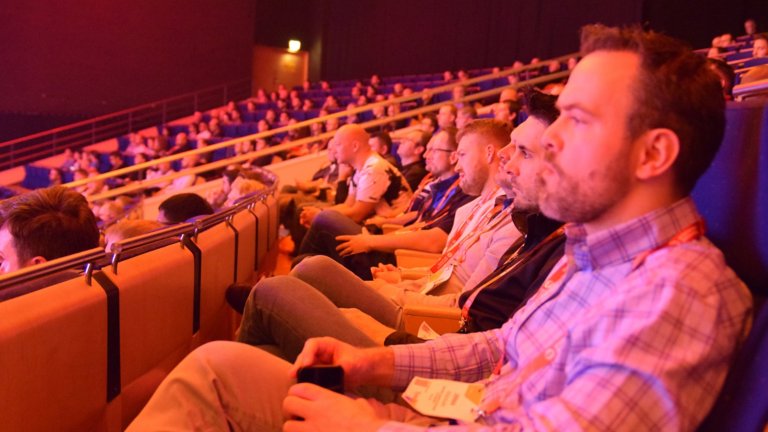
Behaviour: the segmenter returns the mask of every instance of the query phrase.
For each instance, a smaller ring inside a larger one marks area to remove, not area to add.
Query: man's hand
[[[394,372],[394,354],[390,348],[377,348],[361,349],[329,337],[308,339],[289,372],[291,377],[295,377],[299,368],[308,366],[321,365],[340,365],[344,370],[344,377],[345,387],[353,389],[361,385],[370,385],[389,386]]]
[[[300,383],[291,387],[283,403],[284,416],[289,420],[284,424],[283,431],[288,432],[319,431],[335,432],[340,431],[376,431],[388,421],[377,416],[375,411],[365,399],[354,399],[308,383]],[[303,420],[294,420],[300,418]]]
[[[379,263],[377,267],[371,267],[371,271],[373,280],[381,280],[388,283],[392,284],[396,284],[402,282],[402,273],[401,269],[391,264],[385,264]]]
[[[312,206],[305,206],[302,211],[299,218],[299,223],[308,228],[311,224],[315,217],[322,211],[320,208]]]
[[[385,223],[386,223],[388,219],[382,216],[377,215],[370,218],[365,221],[365,225],[375,225],[380,227]]]
[[[364,226],[360,235],[340,235],[335,238],[340,243],[336,248],[342,257],[350,255],[369,252],[373,249],[372,244],[372,237]]]

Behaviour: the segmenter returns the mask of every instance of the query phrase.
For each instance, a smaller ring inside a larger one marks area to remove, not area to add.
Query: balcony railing
[[[203,111],[224,105],[230,100],[243,100],[251,95],[251,80],[248,78],[165,99],[117,112],[0,143],[0,171],[55,155],[68,148],[77,149],[125,134],[161,124],[190,115],[197,111]]]

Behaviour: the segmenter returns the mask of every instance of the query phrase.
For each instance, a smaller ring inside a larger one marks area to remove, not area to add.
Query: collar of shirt
[[[592,270],[629,261],[642,252],[654,249],[665,244],[679,231],[701,219],[692,200],[688,197],[681,200],[670,206],[657,209],[644,215],[612,228],[588,235],[585,228],[582,224],[566,224],[566,231],[567,239],[566,246],[566,255],[575,266],[577,270]]]
[[[426,186],[430,191],[433,195],[438,194],[444,193],[456,180],[460,175],[457,173],[452,176],[444,180],[436,179],[432,181]]]
[[[553,232],[563,225],[564,223],[550,219],[541,213],[513,210],[511,217],[516,228],[523,234],[524,242],[521,252],[526,251],[538,244]]]

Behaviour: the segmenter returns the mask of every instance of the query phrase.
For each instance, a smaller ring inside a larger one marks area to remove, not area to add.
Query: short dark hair
[[[392,140],[390,136],[386,131],[381,131],[383,132],[377,132],[372,134],[371,138],[373,138],[379,140],[385,146],[387,150],[386,150],[385,154],[390,152],[391,150],[392,144]]]
[[[194,217],[204,215],[209,215],[214,213],[213,209],[207,201],[198,195],[193,193],[180,193],[172,196],[163,201],[159,207],[159,211],[163,213],[167,222],[172,224],[184,222]]]
[[[499,102],[499,103],[508,107],[510,114],[514,114],[519,113],[520,109],[521,111],[522,106],[520,102],[516,100],[506,100]]]
[[[726,83],[723,87],[723,92],[724,96],[731,97],[735,78],[736,75],[734,70],[728,63],[721,59],[711,58],[707,58],[707,65]]]
[[[430,113],[429,114],[425,114],[423,117],[423,119],[428,119],[432,125],[433,129],[437,129],[438,125],[437,119],[435,115]]]
[[[414,143],[417,147],[419,146],[425,149],[428,143],[432,136],[433,135],[428,132],[420,130],[416,131],[419,132],[420,136],[419,140]]]
[[[720,147],[725,127],[725,105],[719,80],[715,73],[706,66],[705,59],[694,54],[688,46],[673,38],[654,32],[646,32],[638,27],[612,28],[601,25],[589,25],[582,28],[581,37],[581,50],[583,55],[598,51],[622,51],[635,53],[639,56],[641,65],[632,93],[634,101],[633,108],[627,119],[629,138],[634,139],[652,128],[668,128],[676,134],[680,143],[679,154],[672,167],[679,192],[686,195],[692,190],[699,178],[708,168]]]
[[[455,126],[449,126],[440,131],[446,133],[447,137],[447,144],[452,150],[456,150],[458,146],[457,138],[458,130]]]
[[[7,229],[13,238],[13,243],[20,261],[27,261],[37,256],[51,260],[98,247],[99,243],[99,232],[95,216],[89,207],[87,200],[80,193],[65,187],[58,186],[49,188],[36,190],[4,201],[0,207],[0,227]]]
[[[544,93],[532,87],[529,87],[523,90],[523,103],[527,110],[529,117],[533,117],[540,120],[546,124],[551,125],[558,118],[560,113],[556,106],[557,96]]]
[[[477,112],[475,108],[473,106],[469,105],[464,105],[463,107],[459,109],[457,114],[460,113],[466,113],[470,115],[473,119],[477,117]]]

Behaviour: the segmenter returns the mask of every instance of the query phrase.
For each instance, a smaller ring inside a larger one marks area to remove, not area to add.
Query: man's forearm
[[[370,245],[373,250],[385,252],[393,252],[397,249],[411,249],[425,252],[440,253],[443,249],[447,240],[447,234],[439,228],[433,228],[431,229],[387,234],[372,236],[370,240]]]

